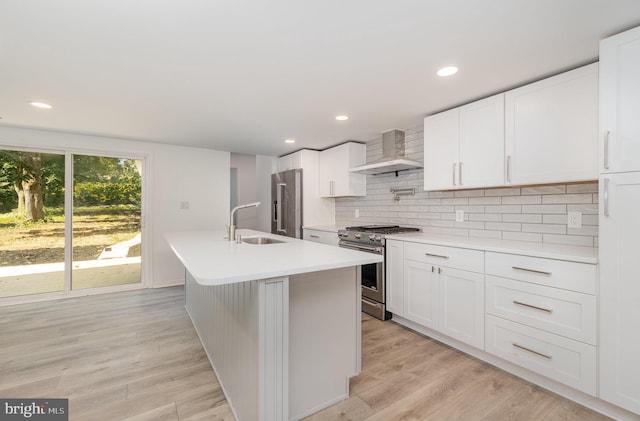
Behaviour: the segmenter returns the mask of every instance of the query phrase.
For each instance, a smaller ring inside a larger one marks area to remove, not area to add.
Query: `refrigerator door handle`
[[[276,228],[277,232],[281,232],[286,233],[286,230],[283,229],[283,223],[282,202],[283,198],[282,193],[283,189],[286,188],[286,183],[278,183],[277,186],[276,212],[276,215],[279,215],[279,217],[276,217]]]

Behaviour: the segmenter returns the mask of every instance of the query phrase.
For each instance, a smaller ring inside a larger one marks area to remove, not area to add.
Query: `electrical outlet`
[[[581,228],[582,226],[582,213],[580,212],[568,212],[568,223],[567,221],[568,228]]]
[[[455,221],[458,222],[464,222],[464,210],[456,210],[456,214]]]
[[[360,216],[360,214],[359,209],[355,209],[354,212],[354,217],[359,218]]]
[[[187,201],[184,201],[180,202],[180,209],[183,210],[189,210],[190,206],[190,203]]]

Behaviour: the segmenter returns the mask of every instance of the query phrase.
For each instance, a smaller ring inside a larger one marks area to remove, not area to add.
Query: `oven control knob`
[[[370,241],[375,241],[375,235],[369,235],[369,237],[368,237]]]
[[[376,235],[375,237],[375,241],[381,242],[381,237],[380,235]]]
[[[361,238],[361,234],[357,233],[355,234],[354,235],[354,236],[356,239],[360,239]]]

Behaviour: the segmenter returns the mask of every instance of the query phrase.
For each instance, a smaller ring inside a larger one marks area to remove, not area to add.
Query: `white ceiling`
[[[167,0],[0,0],[0,125],[33,127],[197,146],[236,152],[279,155],[304,147],[320,149],[351,139],[369,141],[382,131],[419,124],[426,115],[597,60],[599,40],[640,24],[640,0],[625,0]],[[446,80],[434,75],[439,66],[456,64],[461,72]],[[40,110],[27,105],[32,99],[52,103],[53,110]],[[333,118],[340,113],[351,117],[342,123]],[[289,137],[298,140],[293,146],[283,143]]]

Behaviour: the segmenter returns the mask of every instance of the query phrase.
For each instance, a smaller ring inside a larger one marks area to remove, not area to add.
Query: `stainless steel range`
[[[360,226],[348,227],[344,230],[337,231],[340,239],[338,246],[377,254],[385,255],[385,235],[421,231],[416,228],[401,227],[396,225],[371,225],[367,226]],[[391,318],[391,314],[386,309],[385,303],[386,297],[385,268],[385,262],[379,263],[363,265],[361,269],[362,289],[362,311],[375,317],[382,320],[386,320]]]

